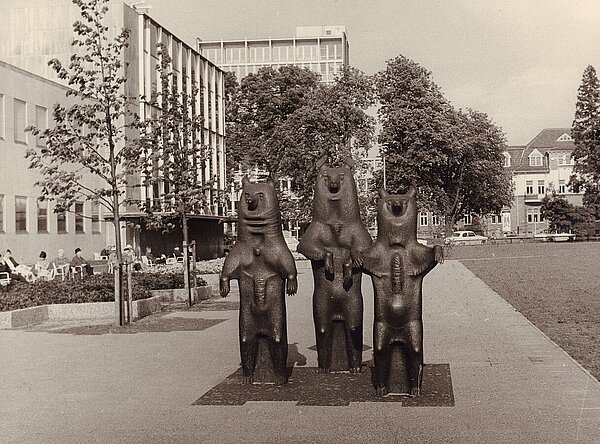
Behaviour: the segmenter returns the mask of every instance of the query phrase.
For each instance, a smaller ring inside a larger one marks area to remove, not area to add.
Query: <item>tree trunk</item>
[[[115,245],[117,257],[117,264],[115,269],[113,270],[115,275],[115,287],[114,291],[115,299],[115,321],[117,325],[122,326],[125,324],[123,292],[123,273],[122,271],[123,267],[121,243],[120,220],[118,209],[113,211],[115,234]]]
[[[190,308],[192,305],[192,296],[190,282],[189,264],[188,237],[188,226],[187,215],[185,209],[182,213],[182,219],[183,241],[183,253],[184,283],[184,287],[188,296],[188,301]]]

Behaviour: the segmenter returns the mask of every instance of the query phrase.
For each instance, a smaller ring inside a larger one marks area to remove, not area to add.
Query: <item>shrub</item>
[[[15,281],[8,286],[0,287],[0,311],[6,311],[48,304],[98,302],[109,302],[114,301],[114,278],[112,274],[92,275],[84,280],[52,281],[39,281],[35,283],[27,283]],[[183,273],[134,273],[132,277],[133,281],[133,300],[139,300],[151,297],[151,290],[175,288],[183,288]],[[203,279],[197,279],[198,286],[207,285]],[[126,278],[123,284],[127,285]]]

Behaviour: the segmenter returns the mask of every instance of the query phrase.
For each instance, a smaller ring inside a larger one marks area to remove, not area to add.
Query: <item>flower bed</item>
[[[108,302],[114,301],[114,277],[111,273],[91,276],[85,280],[51,281],[39,281],[35,283],[12,282],[9,286],[0,287],[0,312],[49,304]],[[163,273],[141,272],[132,274],[133,284],[133,300],[147,299],[152,296],[151,290],[183,288],[183,273]],[[197,279],[198,286],[205,286],[206,282],[201,279]]]

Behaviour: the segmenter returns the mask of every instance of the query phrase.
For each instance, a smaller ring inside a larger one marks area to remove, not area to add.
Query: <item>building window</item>
[[[527,215],[527,219],[528,223],[538,223],[542,220],[540,217],[539,211],[528,211]]]
[[[538,194],[542,195],[545,194],[545,182],[542,180],[538,180],[537,185],[538,183]]]
[[[432,225],[436,226],[440,225],[440,219],[438,215],[437,214],[433,214],[432,217]]]
[[[21,196],[15,196],[15,229],[17,233],[22,233],[27,232],[27,197]]]
[[[48,201],[41,201],[37,200],[37,233],[48,233]]]
[[[559,180],[559,194],[565,194],[566,192],[566,187],[565,180]]]
[[[504,167],[510,167],[511,165],[511,158],[510,154],[505,152],[504,154],[503,152],[504,158]]]
[[[27,138],[25,131],[27,125],[26,106],[26,102],[15,98],[14,101],[14,138],[15,142],[23,143],[27,143]]]
[[[530,166],[542,166],[543,164],[542,156],[530,156],[529,159]]]
[[[5,215],[4,208],[4,201],[5,203],[4,195],[0,194],[0,232],[4,232],[4,213]]]
[[[529,180],[527,181],[526,182],[526,193],[527,195],[531,195],[534,194],[533,183],[534,182]]]
[[[494,214],[492,215],[491,216],[491,224],[501,224],[502,222],[502,218],[500,214]]]
[[[38,130],[42,131],[48,128],[48,112],[46,107],[36,106],[36,121],[35,125]],[[46,142],[42,139],[39,134],[36,139],[36,145],[40,147],[44,147]]]
[[[558,155],[557,161],[558,159],[558,165],[564,165],[566,162],[566,157],[563,155],[559,156]]]
[[[92,234],[96,234],[100,233],[100,223],[99,218],[100,208],[98,203],[93,201],[92,205],[91,214],[91,222]]]
[[[76,202],[75,205],[75,232],[79,234],[84,233],[84,204],[81,202]]]
[[[471,214],[465,214],[463,217],[463,221],[465,225],[471,225],[472,223],[472,218]]]
[[[5,137],[5,114],[4,95],[0,93],[0,139],[4,139]]]
[[[62,234],[67,233],[67,224],[66,213],[63,209],[62,211],[57,212],[57,232]]]
[[[428,224],[428,213],[425,212],[421,212],[420,215],[420,226],[427,226]]]

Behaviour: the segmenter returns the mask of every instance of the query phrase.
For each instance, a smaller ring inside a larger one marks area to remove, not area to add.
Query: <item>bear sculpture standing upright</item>
[[[266,339],[276,383],[286,383],[288,375],[286,362],[288,353],[286,311],[284,291],[287,280],[287,294],[294,295],[297,289],[297,272],[294,259],[285,242],[282,232],[281,216],[275,187],[276,179],[270,175],[266,183],[251,183],[245,175],[242,182],[243,187],[238,214],[238,238],[231,251],[226,258],[220,277],[220,293],[224,298],[230,291],[229,279],[238,279],[240,294],[239,334],[241,357],[244,383],[253,383],[259,349],[259,340]]]
[[[392,354],[394,344],[401,344],[404,360],[400,386],[403,393],[413,396],[421,395],[423,363],[422,283],[423,277],[438,263],[443,262],[443,250],[441,246],[429,247],[417,242],[417,216],[416,189],[412,186],[407,194],[393,195],[389,194],[383,189],[379,191],[380,198],[377,211],[378,233],[376,241],[363,255],[363,268],[372,276],[375,300],[374,309],[373,349],[374,361],[374,384],[377,395],[382,396],[390,392],[391,373],[401,370],[392,366]]]
[[[322,158],[317,164],[318,174],[314,190],[314,199],[311,223],[301,240],[296,250],[311,260],[314,280],[313,313],[315,328],[319,372],[326,373],[332,371],[332,352],[334,337],[334,323],[339,327],[343,321],[343,347],[347,356],[347,368],[333,368],[333,370],[347,370],[360,373],[362,362],[363,332],[363,300],[361,290],[362,270],[362,252],[372,244],[371,237],[361,222],[356,187],[351,170],[353,163],[352,159],[345,159],[346,166],[335,168],[325,165],[326,159]]]

